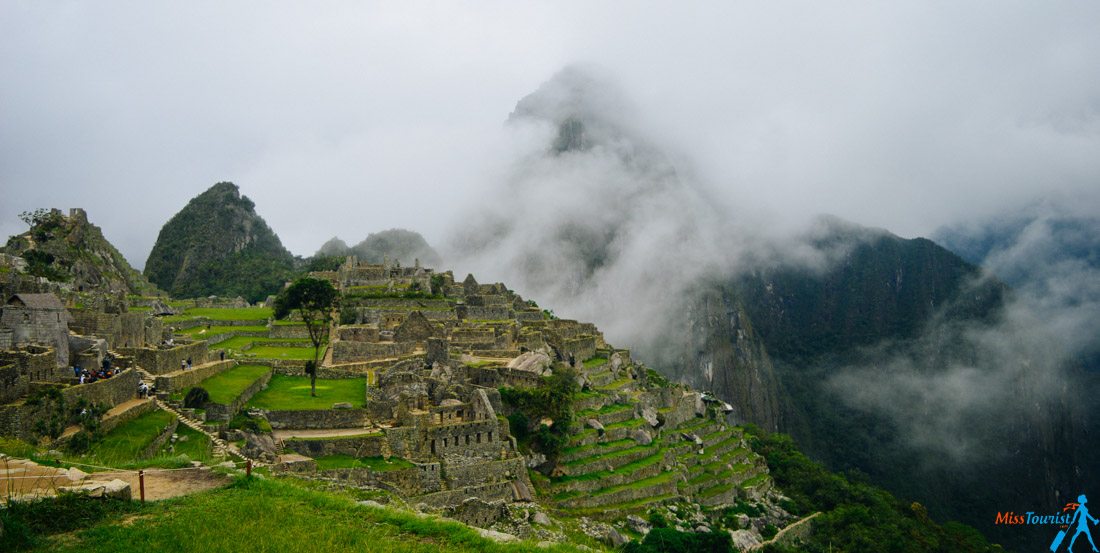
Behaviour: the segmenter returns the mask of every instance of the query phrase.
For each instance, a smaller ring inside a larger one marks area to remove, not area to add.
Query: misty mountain
[[[345,242],[335,237],[326,242],[315,255],[327,257],[353,255],[366,262],[380,264],[386,259],[410,266],[418,260],[423,266],[438,267],[441,262],[440,256],[418,232],[402,229],[390,229],[369,234],[365,239],[354,246],[349,247]]]
[[[241,296],[251,302],[259,301],[280,290],[293,269],[294,258],[255,210],[255,205],[249,198],[241,195],[237,186],[228,182],[220,182],[194,198],[164,225],[145,265],[145,274],[150,280],[176,297]]]
[[[1048,509],[1067,496],[1072,474],[1086,467],[1079,437],[1082,399],[1065,364],[1067,346],[1040,310],[986,271],[926,238],[909,239],[828,217],[794,233],[772,228],[748,206],[723,206],[638,126],[642,119],[616,87],[589,70],[573,67],[562,71],[518,103],[507,124],[528,145],[500,184],[499,198],[464,218],[471,223],[455,231],[450,253],[461,268],[515,283],[522,295],[555,305],[559,316],[596,321],[611,340],[633,346],[636,357],[675,379],[712,392],[734,405],[733,418],[791,433],[805,450],[839,470],[856,470],[906,498],[926,503],[933,514],[974,524],[1007,543],[1025,543],[1020,534],[992,527],[990,507]]]

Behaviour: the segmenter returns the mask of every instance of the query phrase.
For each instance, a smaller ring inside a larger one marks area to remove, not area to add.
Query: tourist
[[[186,360],[181,359],[181,370],[185,370],[187,369],[187,365]]]
[[[82,370],[81,367],[74,365],[73,368],[74,374],[74,378],[80,376]]]
[[[86,375],[82,373],[79,378],[79,384],[85,384]]]
[[[193,368],[192,359],[193,358],[189,357],[186,360],[188,370],[189,369]]]
[[[219,353],[220,357],[220,361],[224,361],[225,359],[225,352],[226,351],[222,350]]]

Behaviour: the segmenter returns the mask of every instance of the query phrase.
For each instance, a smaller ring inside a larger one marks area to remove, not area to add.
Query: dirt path
[[[135,470],[102,472],[88,474],[41,465],[29,460],[8,458],[0,461],[0,501],[19,496],[41,497],[56,495],[57,488],[94,482],[108,482],[115,479],[120,479],[130,483],[134,500],[140,498],[139,483],[139,472]],[[207,466],[183,469],[145,469],[145,488],[147,500],[160,500],[215,488],[229,482],[231,478],[213,472]]]
[[[341,429],[326,429],[304,430],[274,430],[273,435],[276,439],[281,440],[292,438],[317,438],[336,437],[361,435],[379,431],[379,428],[343,428]]]

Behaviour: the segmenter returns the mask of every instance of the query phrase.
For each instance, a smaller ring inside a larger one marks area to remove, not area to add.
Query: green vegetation
[[[213,336],[233,332],[256,333],[266,333],[269,329],[265,326],[256,325],[252,326],[211,326],[199,325],[192,327],[176,331],[177,334],[181,334],[196,338],[202,338],[205,336]]]
[[[262,307],[234,308],[203,308],[193,307],[185,310],[183,314],[170,316],[163,319],[168,322],[175,322],[201,318],[213,321],[265,321],[273,315],[273,309]]]
[[[48,551],[52,553],[137,551],[231,553],[279,551],[325,552],[370,551],[374,552],[517,553],[539,549],[532,541],[501,545],[480,536],[477,531],[460,523],[391,509],[359,506],[348,496],[306,489],[286,480],[241,479],[228,487],[170,500],[143,504],[132,502],[91,502],[74,499],[48,500],[0,511],[7,530],[0,542],[2,551]],[[538,550],[558,553],[578,550],[565,545]]]
[[[215,460],[212,454],[212,444],[208,436],[191,428],[181,424],[177,428],[176,432],[180,439],[175,443],[173,453],[178,456],[183,455],[188,459],[194,461],[199,461],[208,464]]]
[[[249,357],[259,359],[282,359],[304,361],[310,362],[313,358],[314,354],[314,349],[309,347],[290,347],[268,346],[256,346],[243,353]]]
[[[731,539],[728,534],[721,532],[698,533],[692,532],[682,532],[666,527],[658,527],[651,530],[641,542],[634,541],[627,544],[623,549],[623,553],[725,553],[734,551]]]
[[[918,503],[907,504],[898,500],[885,490],[832,473],[797,450],[792,440],[787,435],[769,434],[751,425],[745,428],[753,449],[766,459],[774,481],[791,500],[784,507],[791,513],[803,516],[819,511],[824,513],[815,520],[815,530],[809,541],[797,550],[813,553],[830,551],[955,552],[987,552],[1002,551],[1000,546],[990,545],[977,530],[958,523],[938,524],[929,518],[924,507]],[[796,550],[784,547],[770,546],[765,551],[788,553]]]
[[[346,379],[316,379],[316,396],[310,396],[310,379],[306,377],[287,376],[275,374],[272,378],[267,388],[256,395],[248,402],[248,406],[268,410],[321,410],[331,408],[333,403],[346,402],[356,407],[365,406],[366,386],[366,378]]]
[[[597,367],[606,363],[608,359],[605,355],[596,355],[584,361],[583,364],[585,368],[593,368]]]
[[[322,344],[328,344],[330,331],[333,321],[333,312],[339,308],[339,294],[330,281],[309,277],[298,279],[279,293],[275,300],[274,318],[282,320],[287,318],[292,313],[296,313],[304,323],[313,348],[312,355],[305,367],[311,383],[311,395],[316,395],[316,375]],[[274,352],[270,354],[279,354],[290,359],[294,352]],[[257,351],[255,355],[264,355]]]
[[[199,385],[208,391],[210,402],[227,405],[234,401],[250,386],[257,380],[273,370],[269,367],[260,365],[241,365],[202,381]]]
[[[255,211],[253,202],[241,194],[234,184],[222,181],[193,199],[164,225],[145,265],[145,274],[149,280],[176,297],[192,298],[213,295],[228,297],[242,296],[250,302],[257,302],[280,290],[293,271],[294,260],[275,234]]]
[[[277,338],[242,336],[238,336],[215,343],[209,346],[210,349],[220,349],[243,350],[251,345],[258,344],[302,344],[303,347],[309,345],[308,339],[290,338]]]
[[[123,466],[143,458],[142,452],[151,445],[155,438],[169,425],[175,420],[175,416],[167,411],[157,410],[143,415],[120,425],[107,434],[101,439],[92,443],[85,457],[93,460],[98,464],[109,466]]]
[[[509,411],[508,418],[511,431],[518,441],[526,447],[536,449],[551,459],[555,459],[568,442],[574,419],[573,403],[579,391],[574,370],[567,368],[555,371],[551,376],[543,377],[543,383],[536,388],[500,388],[502,400]],[[538,423],[545,417],[553,420],[553,426]]]
[[[414,464],[401,458],[391,457],[388,461],[382,457],[368,457],[358,458],[346,455],[332,455],[316,458],[318,470],[323,470],[343,468],[367,468],[379,472],[415,468]]]

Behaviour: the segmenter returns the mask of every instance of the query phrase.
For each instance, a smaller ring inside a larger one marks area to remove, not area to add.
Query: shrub
[[[188,391],[184,399],[184,406],[188,408],[193,408],[198,409],[203,408],[206,403],[209,402],[209,393],[204,389],[200,387],[194,387]]]

